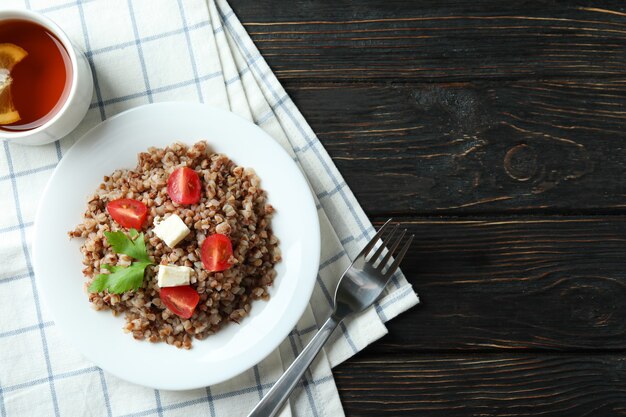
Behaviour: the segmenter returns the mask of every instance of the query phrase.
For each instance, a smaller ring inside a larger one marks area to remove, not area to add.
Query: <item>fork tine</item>
[[[375,245],[385,229],[392,220],[391,218],[390,218],[382,225],[374,236],[362,250],[357,257],[357,258],[366,256]]]
[[[373,264],[380,257],[386,246],[385,244],[385,240],[389,241],[393,237],[397,230],[399,226],[397,223],[390,232],[391,233],[384,233],[381,237],[381,244],[377,251],[372,255],[368,261],[369,263]],[[385,236],[383,239],[383,235]]]
[[[406,233],[406,229],[403,229],[399,237],[395,240],[393,244],[389,249],[387,253],[383,259],[382,259],[377,268],[381,271],[383,270],[383,269],[386,265],[391,257],[398,247],[403,238]]]
[[[396,257],[394,261],[385,274],[385,278],[388,279],[395,273],[404,257],[412,242],[414,235],[411,235]]]

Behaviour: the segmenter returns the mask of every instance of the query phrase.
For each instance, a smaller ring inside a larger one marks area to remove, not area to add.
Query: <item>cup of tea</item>
[[[0,10],[0,138],[25,145],[42,145],[58,140],[72,131],[84,117],[89,107],[93,91],[93,81],[91,69],[85,56],[56,24],[41,14],[27,10],[16,9],[12,10]]]

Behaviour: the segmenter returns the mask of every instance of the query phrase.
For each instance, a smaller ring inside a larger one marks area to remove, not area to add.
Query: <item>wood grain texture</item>
[[[461,350],[497,351],[502,349],[596,351],[626,349],[626,217],[605,217],[503,217],[496,219],[422,218],[402,221],[402,225],[416,236],[408,258],[403,262],[403,271],[420,296],[422,303],[409,312],[388,322],[389,334],[371,348],[369,352],[427,352]]]
[[[552,80],[548,81],[477,82],[434,84],[401,83],[356,85],[341,83],[307,84],[288,82],[287,87],[330,154],[358,199],[370,215],[395,214],[491,213],[508,211],[561,213],[574,211],[623,210],[626,206],[625,182],[626,170],[626,80]]]
[[[514,2],[443,0],[352,0],[320,1],[230,0],[231,5],[277,76],[309,122],[368,214],[379,223],[392,214],[417,236],[402,269],[420,295],[422,304],[388,323],[389,334],[334,371],[347,416],[605,416],[626,415],[626,191],[626,4],[622,1],[571,1],[533,0]]]
[[[623,2],[592,2],[579,0],[566,2],[540,1],[507,2],[479,1],[425,1],[381,0],[317,2],[313,1],[283,2],[263,0],[253,2],[233,1],[233,7],[263,54],[281,80],[302,79],[365,81],[375,79],[441,81],[484,79],[517,79],[528,78],[621,76],[625,65],[626,13]]]
[[[347,416],[443,416],[447,417],[464,416],[524,416],[535,415],[561,417],[566,416],[617,416],[626,414],[626,357],[619,355],[597,355],[589,358],[569,355],[542,355],[538,356],[502,354],[498,355],[454,355],[360,356],[336,369],[334,373]]]
[[[425,1],[413,2],[380,0],[288,3],[267,0],[232,4],[266,58],[324,144],[369,215],[410,214],[524,212],[554,212],[620,210],[626,207],[623,182],[626,147],[626,85],[623,78],[626,61],[626,10],[622,2],[499,2]]]

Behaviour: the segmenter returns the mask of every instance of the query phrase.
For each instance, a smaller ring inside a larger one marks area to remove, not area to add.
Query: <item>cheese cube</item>
[[[159,287],[172,287],[186,285],[190,285],[190,276],[193,270],[189,267],[184,266],[166,265],[159,265],[157,278]]]
[[[170,248],[174,248],[177,244],[189,234],[190,230],[178,215],[172,214],[166,219],[155,225],[154,230],[155,235],[165,242]]]

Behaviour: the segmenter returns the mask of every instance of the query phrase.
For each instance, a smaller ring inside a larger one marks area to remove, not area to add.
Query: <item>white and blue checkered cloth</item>
[[[331,296],[339,276],[375,231],[311,128],[279,83],[225,0],[2,0],[4,7],[25,7],[40,11],[58,23],[75,43],[85,51],[94,71],[95,90],[92,105],[81,125],[69,137],[48,146],[26,147],[3,142],[0,154],[0,346],[0,416],[195,416],[228,417],[245,416],[282,373],[317,329],[330,310]],[[90,363],[61,338],[40,299],[31,264],[31,232],[38,199],[55,166],[78,137],[99,122],[119,112],[138,105],[167,100],[199,101],[229,110],[257,123],[296,158],[315,195],[322,229],[321,266],[311,303],[295,329],[276,351],[251,370],[225,383],[197,390],[181,392],[158,391],[130,384],[109,374]],[[340,326],[281,416],[335,417],[344,415],[331,369],[387,333],[383,323],[418,303],[417,296],[402,274],[398,272],[383,299],[373,308]]]

